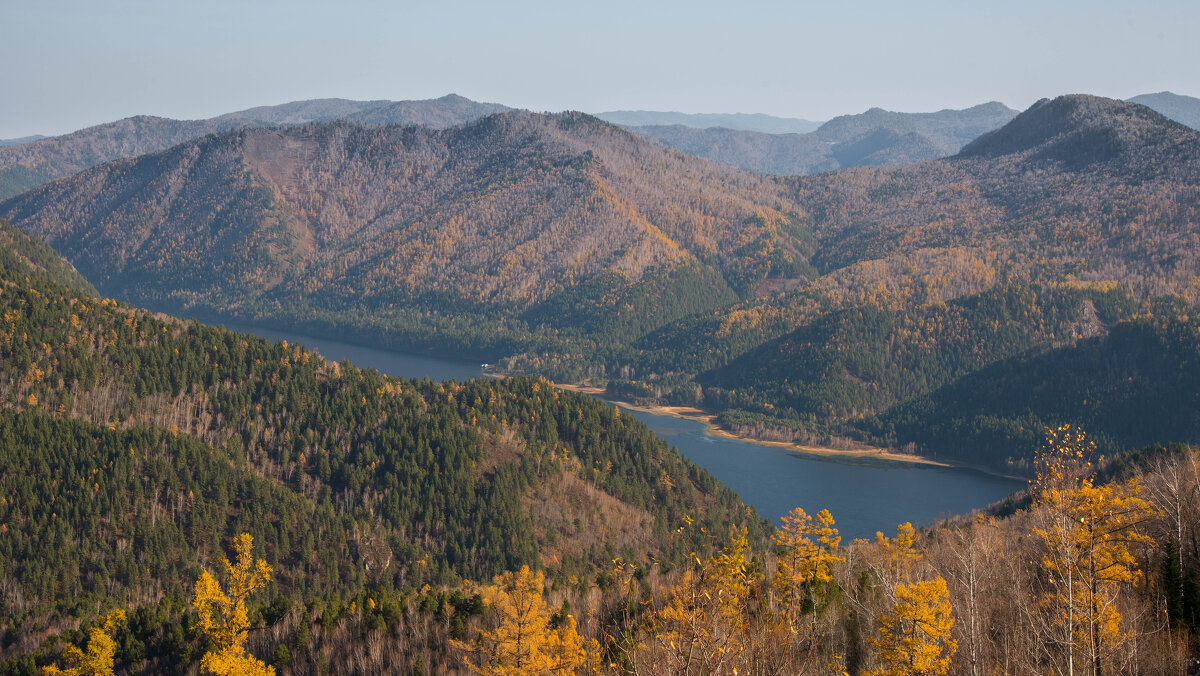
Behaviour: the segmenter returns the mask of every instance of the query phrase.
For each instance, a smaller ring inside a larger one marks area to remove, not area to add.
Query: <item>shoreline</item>
[[[681,418],[704,424],[708,435],[771,447],[783,448],[802,455],[832,458],[867,458],[899,463],[950,468],[968,468],[1011,479],[1016,478],[969,465],[952,463],[870,447],[862,449],[846,450],[806,445],[794,442],[758,439],[728,431],[716,425],[714,415],[693,407],[662,405],[640,405],[625,401],[611,399],[605,396],[605,390],[599,387],[554,383],[556,388],[592,395],[624,408],[659,415]]]

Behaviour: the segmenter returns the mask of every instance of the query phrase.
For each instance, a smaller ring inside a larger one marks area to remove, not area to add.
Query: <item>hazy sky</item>
[[[1165,90],[1200,96],[1200,0],[1015,0],[871,0],[812,2],[603,1],[359,2],[318,3],[305,0],[0,0],[0,138],[59,133],[139,113],[196,119],[249,107],[309,98],[421,99],[454,92],[474,99],[539,110],[649,109],[694,112],[758,112],[820,120],[877,106],[905,112],[960,108],[995,99],[1020,109],[1042,97],[1081,92],[1122,98]]]

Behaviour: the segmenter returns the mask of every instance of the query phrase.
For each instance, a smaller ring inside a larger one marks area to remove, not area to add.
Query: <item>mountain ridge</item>
[[[764,134],[760,132],[717,128],[692,129],[677,125],[629,127],[636,132],[675,149],[753,172],[777,175],[805,175],[856,166],[883,166],[913,163],[953,155],[973,139],[1010,121],[1017,113],[998,102],[991,102],[960,110],[944,110],[931,113],[897,113],[874,107],[861,114],[838,116],[810,132],[801,134]]]
[[[1150,94],[1144,94],[1130,98],[1128,101],[1146,106],[1186,126],[1200,130],[1200,99],[1189,96],[1177,94],[1167,91]]]
[[[447,130],[334,122],[289,127],[240,129],[189,142],[159,153],[104,165],[11,199],[0,208],[62,250],[109,294],[170,309],[276,307],[274,299],[325,296],[331,308],[347,302],[380,310],[398,304],[515,316],[545,302],[588,305],[592,317],[622,315],[629,292],[667,298],[697,309],[750,292],[762,278],[805,274],[803,230],[781,184],[649,145],[629,132],[586,115],[507,112]],[[753,246],[764,255],[753,260],[732,253]],[[227,282],[209,288],[215,268]],[[575,298],[585,281],[595,295]],[[642,316],[636,322],[669,320]]]
[[[422,124],[438,128],[451,126],[509,108],[495,104],[477,103],[452,94],[436,99],[417,101],[383,101],[361,102],[339,99],[317,99],[248,109],[203,120],[177,120],[146,115],[140,115],[90,127],[67,134],[0,148],[0,201],[42,184],[102,163],[166,149],[186,141],[237,128],[317,121],[360,116],[363,123],[378,124]]]

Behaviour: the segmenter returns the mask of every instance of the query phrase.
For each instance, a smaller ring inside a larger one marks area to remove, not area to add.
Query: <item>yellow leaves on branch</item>
[[[274,669],[248,654],[244,645],[249,627],[246,599],[254,592],[262,588],[271,580],[272,568],[262,559],[255,561],[252,555],[252,536],[243,532],[235,543],[236,563],[222,559],[228,581],[228,591],[223,590],[218,581],[205,569],[196,583],[192,606],[200,616],[199,628],[208,639],[212,647],[201,659],[201,668],[215,674],[247,676],[274,676]]]
[[[1034,484],[1034,492],[1040,496],[1053,489],[1063,489],[1078,485],[1084,481],[1090,481],[1090,475],[1092,471],[1091,458],[1096,449],[1095,443],[1088,439],[1086,433],[1081,429],[1064,423],[1056,428],[1045,428],[1043,444],[1035,460],[1036,478]]]
[[[878,651],[876,657],[879,667],[867,673],[871,676],[895,676],[938,675],[947,673],[958,643],[951,636],[954,621],[946,581],[940,577],[930,581],[898,584],[895,589],[897,602],[892,610],[878,618],[876,632],[868,641]]]
[[[499,625],[493,630],[482,630],[474,644],[450,641],[456,648],[474,653],[476,659],[466,658],[466,665],[475,673],[498,676],[557,674],[574,674],[586,665],[588,651],[584,640],[577,631],[575,619],[569,615],[557,629],[550,628],[550,614],[543,599],[544,575],[541,571],[533,572],[526,565],[518,571],[505,573],[494,578],[494,584],[484,589],[483,596],[488,606],[499,615]]]
[[[1068,663],[1077,649],[1087,654],[1094,670],[1099,671],[1108,654],[1127,638],[1116,603],[1120,587],[1136,582],[1142,576],[1134,548],[1154,542],[1140,528],[1158,514],[1156,508],[1141,496],[1141,485],[1136,481],[1095,486],[1087,457],[1095,448],[1082,431],[1065,425],[1047,432],[1046,440],[1037,460],[1038,474],[1034,489],[1039,521],[1034,531],[1044,544],[1042,566],[1053,584],[1042,600],[1056,612],[1055,624],[1060,628],[1058,640],[1064,647]]]
[[[111,676],[114,672],[114,658],[116,650],[114,635],[118,627],[126,621],[125,610],[115,609],[106,614],[100,624],[89,629],[89,637],[86,653],[73,644],[69,644],[64,648],[62,656],[65,663],[71,665],[64,669],[55,665],[44,667],[42,672],[47,676]]]
[[[841,540],[830,512],[824,509],[813,518],[798,507],[782,517],[782,525],[771,538],[779,550],[774,581],[776,590],[784,606],[789,623],[794,625],[803,605],[804,592],[813,600],[812,607],[816,613],[815,591],[817,586],[832,582],[832,565],[845,559],[836,553]]]
[[[749,646],[746,608],[757,579],[748,562],[749,547],[746,527],[731,528],[730,540],[719,552],[703,560],[697,556],[697,565],[685,572],[668,592],[664,607],[653,618],[648,629],[654,641],[640,646],[652,664],[661,671],[680,674],[697,673],[733,673],[739,667]]]

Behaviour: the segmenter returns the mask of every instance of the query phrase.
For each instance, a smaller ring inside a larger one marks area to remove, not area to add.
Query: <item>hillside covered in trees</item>
[[[506,113],[442,132],[419,127],[365,127],[344,122],[214,135],[158,154],[100,167],[8,201],[0,209],[63,253],[106,293],[153,307],[183,312],[351,326],[404,347],[457,344],[483,354],[546,342],[570,350],[560,331],[579,333],[575,316],[586,315],[602,327],[643,333],[677,317],[726,305],[764,281],[807,275],[808,233],[777,183],[652,147],[626,131],[580,114]]]
[[[596,570],[618,556],[683,562],[709,535],[674,532],[686,517],[716,535],[739,523],[760,534],[763,526],[736,496],[657,439],[644,425],[591,397],[559,391],[542,379],[437,383],[389,378],[294,347],[149,313],[58,284],[35,257],[12,258],[0,270],[0,610],[0,657],[24,656],[100,602],[137,608],[123,649],[165,667],[191,661],[195,634],[179,620],[188,605],[181,600],[204,563],[221,554],[228,539],[248,531],[279,574],[275,590],[284,597],[350,598],[366,589],[404,590],[486,577],[527,565],[554,571],[558,579],[594,580]],[[6,231],[15,245],[4,253],[38,250],[23,233]]]
[[[1158,420],[1102,416],[1122,396],[1094,370],[1066,378],[1072,355],[1129,321],[1187,325],[1197,308],[1200,259],[1185,253],[1200,247],[1200,134],[1137,104],[1086,96],[1041,101],[952,157],[906,166],[853,168],[816,176],[780,178],[752,175],[674,153],[586,115],[507,112],[446,130],[339,123],[228,132],[140,158],[107,164],[0,203],[0,213],[65,254],[102,292],[157,309],[249,323],[270,323],[396,349],[427,351],[496,364],[499,371],[605,386],[613,396],[701,407],[731,431],[819,444],[848,438],[1027,474],[1040,426],[1069,421],[1046,409],[1037,421],[1011,406],[1032,398],[1039,383],[1019,379],[1000,389],[1012,400],[954,414],[962,426],[919,417],[945,409],[918,401],[988,368],[1011,373],[1045,354],[1041,373],[1058,372],[1062,397],[1088,409],[1079,416],[1114,423],[1095,432],[1106,453],[1147,443],[1196,440],[1193,426],[1158,427]],[[1187,340],[1166,346],[1149,332],[1133,332],[1150,343],[1126,362],[1135,381],[1162,370],[1162,360],[1191,359]],[[1182,414],[1192,391],[1184,380],[1174,408],[1162,415]]]
[[[901,523],[893,536],[844,543],[832,514],[793,511],[771,530],[730,493],[614,408],[534,378],[438,383],[389,378],[297,348],[138,310],[72,286],[69,266],[20,232],[8,228],[0,273],[0,649],[0,672],[15,673],[218,673],[228,664],[266,674],[402,672],[422,673],[801,673],[829,667],[852,674],[1034,673],[1074,666],[1112,673],[1180,673],[1199,652],[1193,631],[1200,620],[1200,453],[1192,446],[1155,447],[1094,465],[1095,443],[1072,425],[1046,429],[1037,440],[1036,482],[1026,499],[923,531]],[[989,304],[1017,314],[1037,308],[1049,333],[1075,322],[1079,298],[1034,290],[944,308],[944,315],[875,319],[871,324],[973,323],[972,313]],[[1101,363],[1132,353],[1118,328],[1083,342]],[[1197,338],[1195,326],[1147,325],[1166,345]],[[1191,375],[1162,373],[1163,399]],[[1117,305],[1091,295],[1098,309]]]

